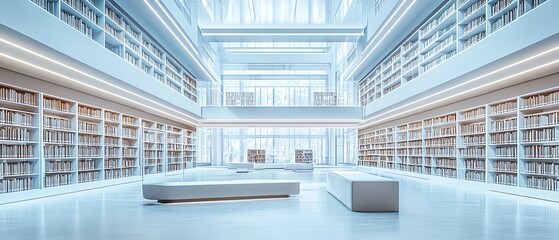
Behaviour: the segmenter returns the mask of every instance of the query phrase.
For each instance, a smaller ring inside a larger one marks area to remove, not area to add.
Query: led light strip
[[[207,36],[361,36],[365,34],[363,32],[359,33],[330,33],[326,32],[322,33],[303,33],[305,32],[297,33],[255,33],[235,32],[237,33],[231,32],[227,32],[229,33],[205,33],[202,35]]]
[[[182,120],[190,124],[198,127],[198,124],[194,122],[188,120],[184,120],[185,117],[193,120],[196,121],[198,120],[194,118],[176,110],[140,95],[118,86],[96,77],[67,65],[59,62],[35,52],[13,43],[4,39],[0,38],[0,42],[5,43],[18,49],[31,54],[48,61],[86,76],[108,85],[114,88],[135,96],[152,103],[160,106],[169,110],[180,114],[184,116],[184,117],[180,117],[150,106],[144,106],[150,109]],[[105,92],[111,95],[134,103],[139,103],[132,100],[94,86],[72,78],[36,65],[25,61],[18,58],[13,57],[3,53],[0,53],[0,55],[13,60],[41,70],[64,78],[69,80],[80,84],[90,88]]]
[[[505,67],[496,70],[478,77],[472,79],[431,95],[400,106],[383,113],[375,116],[375,118],[397,111],[400,109],[416,104],[420,102],[441,94],[460,87],[473,82],[497,73],[508,69],[520,64],[559,50],[559,46],[538,54],[537,54],[525,59]],[[516,73],[477,87],[462,91],[458,94],[456,94],[433,101],[431,101],[427,104],[423,105],[401,112],[391,115],[391,118],[395,116],[400,116],[415,110],[438,103],[457,96],[463,95],[470,92],[504,81],[517,76],[537,70],[554,64],[559,63],[559,59],[518,73]],[[386,120],[388,118],[384,118],[366,124],[358,127],[362,129]],[[369,121],[368,119],[363,122]]]
[[[416,0],[413,0],[411,3],[400,16],[396,21],[388,30],[383,36],[374,46],[370,51],[368,51],[367,55],[361,59],[361,61],[352,69],[353,70],[346,75],[345,75],[344,79],[346,79],[353,75],[357,69],[361,67],[361,66],[365,61],[373,52],[388,35],[401,20],[416,2]],[[397,10],[393,12],[386,23],[390,22],[391,20],[405,3],[407,1],[403,1],[400,5]],[[379,35],[376,35],[369,43],[363,52],[367,52],[368,47],[369,48]],[[386,24],[377,32],[381,32],[387,25]]]
[[[169,26],[166,22],[157,12],[149,2],[148,0],[144,0],[144,2],[152,12],[160,21],[177,41],[186,51],[196,63],[208,76],[212,77],[211,80],[215,83],[217,83],[218,78],[213,71],[208,71],[206,67],[202,65],[190,50],[179,38]],[[182,29],[178,27],[171,16],[167,12],[161,4],[156,0],[157,5],[168,18],[171,19],[171,23],[177,28],[177,30],[186,41],[192,49],[196,50],[185,35],[183,34]],[[195,55],[198,55],[197,51]]]

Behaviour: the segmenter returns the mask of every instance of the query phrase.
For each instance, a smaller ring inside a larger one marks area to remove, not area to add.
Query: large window
[[[248,149],[262,149],[266,151],[266,163],[285,163],[294,162],[294,155],[295,149],[313,149],[314,163],[320,165],[355,164],[357,160],[357,146],[356,129],[336,128],[199,128],[200,144],[200,155],[199,162],[211,163],[213,165],[224,165],[230,162],[247,162],[246,155]]]

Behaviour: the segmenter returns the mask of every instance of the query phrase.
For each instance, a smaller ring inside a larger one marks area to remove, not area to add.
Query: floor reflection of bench
[[[335,197],[352,211],[375,212],[384,212],[399,211],[399,182],[395,180],[368,174],[356,171],[333,171],[328,173],[327,184],[327,190]]]
[[[299,181],[287,180],[232,180],[228,181],[208,181],[186,182],[168,182],[152,184],[143,184],[143,195],[145,199],[156,200],[162,203],[200,201],[227,200],[264,198],[272,198],[287,197],[299,194],[300,190],[300,185]]]

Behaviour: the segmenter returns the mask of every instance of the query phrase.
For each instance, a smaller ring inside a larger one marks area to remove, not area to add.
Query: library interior
[[[0,7],[0,239],[149,239],[559,239],[559,24],[555,23],[559,0],[11,0]]]

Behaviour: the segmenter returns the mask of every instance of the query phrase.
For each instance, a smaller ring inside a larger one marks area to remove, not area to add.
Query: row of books
[[[461,133],[462,134],[470,134],[485,133],[486,129],[486,125],[485,122],[481,122],[483,123],[476,123],[460,125]]]
[[[462,157],[484,157],[486,156],[486,152],[485,147],[470,147],[468,148],[463,148],[459,149],[459,152]]]
[[[503,171],[516,173],[518,170],[518,163],[515,161],[495,161],[493,164],[493,170],[498,171]]]
[[[526,163],[525,164],[525,169],[527,173],[537,174],[548,175],[559,176],[559,163],[543,162],[528,162]]]
[[[90,38],[93,38],[93,30],[87,25],[85,21],[78,17],[74,15],[63,10],[62,9],[60,19],[77,30],[85,35]]]
[[[106,135],[104,143],[106,147],[107,146],[119,146],[119,138],[115,137],[107,137]]]
[[[422,70],[425,72],[431,69],[441,63],[445,61],[453,56],[457,53],[456,49],[454,49],[442,55],[436,59],[425,65]]]
[[[491,121],[491,130],[492,132],[501,131],[506,131],[513,130],[517,129],[517,125],[518,121],[517,117],[513,117],[513,118],[500,119]]]
[[[98,123],[94,123],[88,122],[79,121],[78,124],[78,130],[79,132],[90,133],[99,133],[99,125]]]
[[[91,117],[96,118],[101,118],[101,111],[100,109],[96,109],[84,106],[79,106],[78,109],[78,115],[83,116]]]
[[[59,160],[56,160],[52,161],[46,161],[45,164],[45,172],[48,173],[67,172],[72,171],[72,161],[65,161]]]
[[[446,9],[445,9],[441,15],[425,25],[421,30],[420,28],[420,33],[423,37],[425,35],[434,29],[443,21],[448,17],[453,14],[454,14],[455,10],[455,3],[453,3]]]
[[[99,25],[99,17],[90,7],[85,4],[80,0],[61,0],[76,10],[81,14],[96,24]]]
[[[455,146],[456,144],[456,138],[454,137],[446,137],[442,138],[426,139],[425,138],[425,143],[426,147],[430,147],[447,146]],[[412,144],[417,147],[421,147],[422,146],[421,141],[414,141],[412,142],[416,144]]]
[[[444,124],[452,123],[456,122],[456,114],[449,114],[451,115],[440,116],[435,118],[423,120],[423,126],[426,127]],[[418,127],[421,127],[421,125],[416,123],[417,128]]]
[[[29,113],[23,113],[21,112],[4,109],[0,109],[0,123],[5,124],[19,125],[26,126],[32,126],[33,122],[33,115]]]
[[[483,117],[486,115],[486,111],[485,107],[480,107],[478,108],[466,111],[462,113],[464,121],[465,120],[475,119],[478,118]]]
[[[45,176],[44,178],[45,184],[44,182],[45,187],[52,187],[68,185],[72,183],[72,174],[70,173],[63,173],[59,174],[50,174]]]
[[[537,177],[531,177],[527,177],[526,187],[531,188],[553,191],[558,191],[559,187],[559,180],[555,178]]]
[[[3,177],[10,176],[15,176],[31,174],[33,173],[33,164],[34,163],[25,161],[23,162],[16,162],[14,163],[10,162],[4,163],[0,163],[0,177],[5,176]]]
[[[105,147],[105,157],[119,157],[120,153],[120,148],[116,147]]]
[[[105,126],[104,129],[104,134],[110,136],[118,136],[118,132],[117,130],[118,128],[114,126]]]
[[[69,119],[68,119],[45,115],[44,117],[43,115],[43,126],[46,128],[60,130],[65,130],[67,131],[71,130],[71,123]]]
[[[555,125],[559,124],[559,112],[552,112],[550,113],[545,113],[534,115],[525,116],[524,119],[523,127],[526,128],[544,126]]]
[[[425,137],[428,138],[437,137],[441,137],[453,135],[456,135],[456,127],[448,127],[444,128],[430,130],[426,130],[425,133]]]
[[[159,151],[148,150],[144,151],[144,158],[163,158],[163,152]]]
[[[57,146],[51,145],[47,145],[43,147],[43,156],[46,158],[65,158],[74,157],[74,147],[69,145]]]
[[[0,158],[32,158],[34,155],[33,151],[34,149],[33,145],[22,144],[18,145],[2,144],[0,144]]]
[[[513,9],[512,9],[503,15],[495,21],[491,23],[491,31],[493,32],[508,24],[516,19],[517,15],[517,9],[515,8]]]
[[[95,161],[91,159],[86,159],[82,160],[79,160],[78,163],[78,171],[85,170],[95,170]]]
[[[485,170],[485,166],[486,164],[485,160],[475,159],[466,159],[464,162],[466,170],[467,169],[484,170]]]
[[[495,156],[498,157],[511,157],[516,158],[518,155],[518,150],[517,146],[504,146],[500,147],[496,147],[495,150]]]
[[[512,4],[515,3],[516,0],[499,0],[492,4],[490,9],[491,15],[492,16],[494,15],[503,9]]]
[[[491,143],[494,144],[512,143],[516,143],[518,139],[517,138],[517,132],[515,131],[513,132],[508,132],[492,133],[490,134],[491,138]]]
[[[471,181],[484,182],[485,182],[486,179],[485,172],[476,171],[466,170],[465,175],[465,180]]]
[[[101,155],[101,149],[100,147],[88,146],[78,146],[78,157],[100,157]]]
[[[30,138],[31,134],[29,130],[25,128],[22,128],[7,126],[3,127],[0,127],[0,140],[21,141],[30,141]]]
[[[78,136],[79,144],[90,145],[101,145],[101,136],[87,135],[80,135]]]
[[[1,179],[0,182],[0,194],[3,193],[17,192],[22,191],[29,190],[33,188],[33,178],[13,178]]]
[[[135,130],[137,129],[127,128],[122,128],[122,136],[125,137],[132,138],[136,138],[137,131]]]
[[[522,132],[523,140],[523,142],[538,142],[555,141],[555,129],[553,128],[548,128],[546,129],[523,130]]]
[[[480,41],[486,37],[486,33],[485,30],[482,31],[473,35],[463,42],[463,45],[464,49],[465,49],[471,46]]]
[[[82,172],[78,173],[78,183],[90,182],[94,181],[98,181],[100,175],[98,171],[89,171],[87,172]]]
[[[463,145],[482,145],[486,143],[486,139],[485,135],[469,135],[471,136],[466,136],[462,137],[462,141]]]
[[[0,87],[0,100],[3,100],[21,104],[28,105],[36,106],[37,104],[37,98],[35,93],[32,93],[11,88],[4,87]]]
[[[510,100],[512,101],[508,101],[491,105],[491,114],[494,115],[505,113],[513,112],[517,110],[517,101],[515,100]]]
[[[522,109],[532,108],[535,107],[549,105],[559,103],[559,91],[555,91],[553,92],[540,94],[521,98],[521,104]]]
[[[534,145],[530,146],[525,146],[524,149],[524,157],[527,158],[546,158],[555,159],[559,158],[559,146],[549,146]]]
[[[486,0],[478,0],[472,4],[467,8],[466,9],[463,13],[463,18],[467,18],[468,17],[472,14],[478,10],[483,7],[485,7]],[[465,2],[469,1],[467,0],[463,1]]]
[[[121,177],[121,169],[107,169],[106,171],[105,169],[104,179],[108,180],[111,179],[116,179]]]
[[[486,19],[485,14],[482,15],[472,20],[467,24],[463,27],[464,34],[466,34],[468,33],[475,28],[483,24],[485,24]]]

